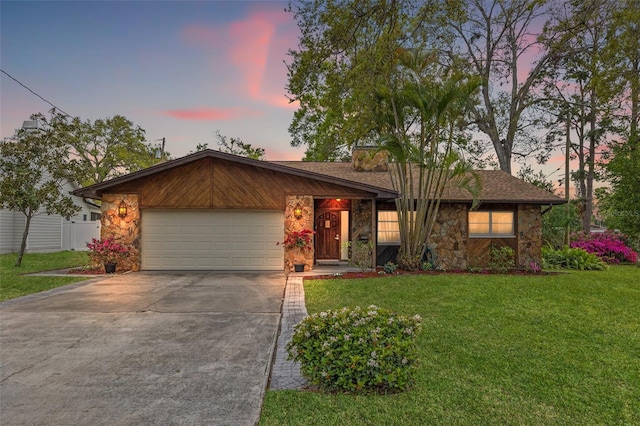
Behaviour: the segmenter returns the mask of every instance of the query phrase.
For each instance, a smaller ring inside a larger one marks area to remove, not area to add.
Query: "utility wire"
[[[0,67],[0,71],[16,82],[20,85],[39,98],[50,105],[57,110],[61,112],[65,115],[70,118],[72,118],[71,116],[60,108],[55,105],[34,91],[18,80],[2,69]]]

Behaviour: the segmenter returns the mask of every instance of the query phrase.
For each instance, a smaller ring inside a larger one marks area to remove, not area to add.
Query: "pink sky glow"
[[[259,111],[254,111],[238,108],[196,108],[194,109],[183,109],[162,111],[162,114],[174,118],[182,120],[201,120],[210,121],[229,120],[241,118],[254,117],[262,115]]]

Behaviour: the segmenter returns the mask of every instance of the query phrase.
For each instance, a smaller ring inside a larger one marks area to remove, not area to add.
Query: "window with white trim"
[[[515,236],[514,225],[514,212],[510,211],[475,211],[469,213],[468,217],[469,225],[469,235],[472,237],[510,237]]]

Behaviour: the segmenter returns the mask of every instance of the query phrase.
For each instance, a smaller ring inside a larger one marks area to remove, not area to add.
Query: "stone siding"
[[[314,230],[314,200],[312,196],[286,196],[285,218],[284,229],[286,234],[291,232],[300,231],[304,229]],[[296,248],[292,249],[285,248],[285,271],[291,272],[294,271],[294,264],[305,263],[305,271],[309,271],[313,269],[314,259],[314,244],[312,244],[311,249],[302,251]],[[302,208],[302,218],[296,219],[294,215],[294,210],[298,205]]]
[[[448,270],[462,270],[467,269],[468,264],[467,259],[467,221],[468,206],[464,204],[441,204],[438,215],[429,240],[429,248],[435,248],[436,253],[435,266]]]
[[[138,196],[137,194],[104,194],[102,198],[101,211],[101,239],[113,237],[115,241],[127,247],[129,251],[128,257],[117,264],[117,271],[139,271],[141,267],[140,248],[140,214]],[[118,212],[119,203],[124,200],[127,207],[127,215],[123,218],[119,217]]]
[[[518,246],[517,250],[518,268],[525,269],[531,269],[533,263],[539,267],[542,265],[541,251],[542,245],[542,234],[541,230],[542,224],[542,220],[541,209],[539,205],[526,205],[522,204],[518,206]]]
[[[361,241],[368,242],[373,242],[375,233],[376,231],[374,226],[375,222],[373,218],[372,206],[373,201],[368,199],[353,199],[351,206],[351,239],[352,243]],[[370,265],[373,266],[375,249],[371,254]]]
[[[388,162],[389,152],[385,150],[381,150],[376,147],[357,147],[352,150],[352,165],[355,171],[362,172],[374,171],[379,172],[388,170]]]

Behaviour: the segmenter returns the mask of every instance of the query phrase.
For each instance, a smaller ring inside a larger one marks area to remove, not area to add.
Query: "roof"
[[[292,161],[260,161],[213,150],[204,150],[183,157],[158,164],[148,168],[73,191],[74,195],[96,199],[100,199],[103,192],[118,185],[206,158],[216,158],[296,176],[303,177],[373,193],[377,198],[392,199],[397,197],[397,192],[393,189],[389,172],[358,172],[353,169],[351,162],[314,162]],[[482,183],[480,202],[487,203],[563,204],[564,199],[502,171],[493,171],[482,170],[477,171]],[[472,202],[472,195],[461,188],[451,187],[446,189],[443,195],[443,201],[456,202]]]
[[[397,192],[386,186],[380,187],[370,183],[349,180],[337,175],[329,175],[293,167],[275,162],[262,161],[208,149],[158,164],[147,168],[73,191],[74,195],[96,199],[100,199],[103,192],[116,186],[171,169],[206,158],[215,158],[265,169],[300,177],[309,178],[328,183],[342,186],[375,194],[379,198],[396,198]]]
[[[484,203],[523,203],[548,205],[549,204],[560,204],[565,203],[563,199],[543,189],[500,170],[477,170],[482,186],[480,201]],[[275,163],[311,172],[333,176],[339,176],[345,179],[388,189],[393,190],[390,176],[388,172],[359,172],[354,170],[350,162],[318,162],[284,161]],[[443,196],[443,201],[456,202],[472,202],[472,196],[468,191],[455,187],[450,187],[445,189]]]

